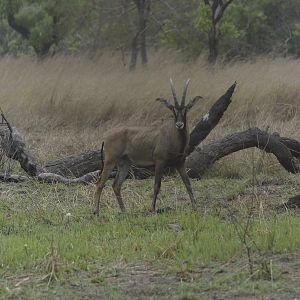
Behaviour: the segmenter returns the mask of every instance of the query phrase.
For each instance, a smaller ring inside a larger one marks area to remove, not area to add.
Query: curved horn
[[[186,106],[185,105],[185,101],[187,93],[187,91],[189,84],[190,80],[189,78],[186,82],[183,93],[182,97],[181,106],[182,107]]]
[[[176,94],[174,84],[171,78],[170,79],[171,88],[174,100],[175,106],[177,108],[179,107],[179,103],[178,103]]]

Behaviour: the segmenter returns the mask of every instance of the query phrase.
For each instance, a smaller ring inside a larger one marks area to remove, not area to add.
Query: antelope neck
[[[180,153],[183,153],[186,147],[188,140],[189,136],[188,129],[188,125],[186,121],[184,128],[181,130],[177,129],[174,123],[174,130],[175,130],[177,135],[180,139],[181,144]]]

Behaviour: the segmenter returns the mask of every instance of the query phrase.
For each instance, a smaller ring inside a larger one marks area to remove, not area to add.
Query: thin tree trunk
[[[141,55],[142,65],[146,66],[148,62],[147,53],[146,34],[146,25],[147,21],[150,11],[150,0],[144,0],[144,4],[143,9],[140,14],[140,28],[141,32],[140,37],[140,41]]]
[[[135,69],[137,61],[138,51],[138,32],[133,38],[131,44],[131,58],[129,66],[129,70],[132,71]]]
[[[208,34],[209,46],[209,55],[208,60],[211,65],[215,64],[218,56],[218,36],[216,24],[214,24],[213,23],[212,28]]]
[[[215,64],[218,56],[219,36],[219,32],[218,25],[222,18],[225,11],[228,7],[233,1],[234,0],[204,0],[205,5],[209,6],[211,10],[211,29],[208,34],[209,54],[208,60],[210,64]]]
[[[138,12],[138,20],[137,31],[132,40],[131,45],[131,59],[129,67],[129,70],[134,70],[136,66],[139,49],[141,52],[141,57],[142,65],[147,65],[148,60],[147,55],[146,32],[146,27],[147,19],[150,9],[150,0],[134,0],[134,2],[137,8]]]

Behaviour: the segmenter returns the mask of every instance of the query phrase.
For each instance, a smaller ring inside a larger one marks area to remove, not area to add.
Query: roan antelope
[[[105,154],[103,170],[101,176],[96,183],[96,189],[94,203],[94,214],[99,215],[99,204],[102,191],[109,176],[114,167],[118,166],[118,171],[112,186],[121,210],[125,212],[125,208],[121,194],[121,187],[126,178],[131,165],[142,166],[155,166],[155,177],[153,201],[151,211],[155,211],[156,201],[160,188],[163,171],[164,167],[175,167],[179,173],[185,185],[194,209],[196,208],[196,204],[189,179],[186,172],[185,165],[186,152],[189,142],[189,131],[187,121],[187,113],[201,97],[196,95],[186,106],[185,102],[188,86],[190,80],[187,80],[183,92],[181,103],[179,105],[172,80],[170,78],[171,88],[175,105],[162,98],[156,99],[173,112],[173,118],[165,121],[160,126],[138,127],[129,127],[125,126],[113,129],[105,136],[103,149]]]

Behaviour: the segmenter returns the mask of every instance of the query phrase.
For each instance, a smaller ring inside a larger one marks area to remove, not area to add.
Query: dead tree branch
[[[236,85],[236,81],[226,92],[226,93],[219,98],[213,105],[210,110],[206,113],[196,125],[190,134],[190,138],[188,154],[192,153],[197,145],[199,145],[209,134],[213,130],[220,120],[227,109],[231,102],[231,98],[234,92]]]
[[[245,131],[232,134],[227,136],[220,140],[214,141],[201,147],[197,147],[195,151],[187,158],[188,176],[195,178],[201,178],[204,173],[218,160],[232,153],[252,147],[256,147],[268,153],[271,153],[275,155],[279,163],[290,173],[300,173],[300,166],[293,154],[298,154],[295,151],[291,152],[285,144],[292,145],[299,143],[294,140],[286,138],[281,138],[276,134],[270,134],[257,128],[251,128]]]

